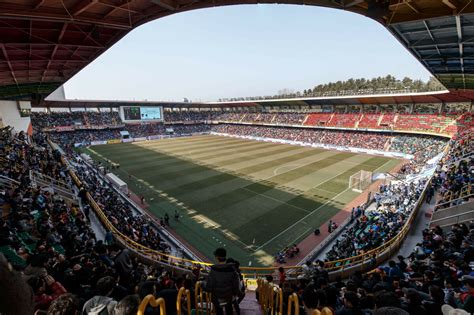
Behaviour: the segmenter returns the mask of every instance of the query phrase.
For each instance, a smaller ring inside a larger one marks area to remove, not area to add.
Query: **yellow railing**
[[[213,308],[211,296],[209,292],[204,292],[200,281],[198,281],[195,285],[195,303],[196,315],[200,315],[207,314],[205,315],[214,314],[214,310]]]
[[[191,315],[191,299],[190,292],[189,290],[184,288],[182,286],[178,292],[176,303],[177,315],[183,315],[183,303],[186,303],[186,307],[187,315]]]
[[[298,315],[299,315],[299,301],[298,297],[296,293],[294,293],[289,296],[288,301],[287,315],[293,315],[291,314]],[[294,314],[293,312],[294,309]]]
[[[257,278],[257,288],[259,300],[259,303],[262,309],[262,314],[277,315],[283,315],[283,298],[282,289],[272,284],[261,278]],[[298,295],[295,292],[288,297],[287,306],[287,315],[298,315],[300,310],[299,299]],[[334,315],[333,311],[329,308],[323,305],[321,310],[318,309],[306,310],[306,313],[310,315]]]
[[[281,288],[273,284],[262,278],[258,278],[257,281],[258,301],[261,307],[265,314],[274,315],[283,315],[283,293]]]
[[[448,191],[444,193],[441,200],[437,203],[435,207],[435,211],[441,207],[441,206],[445,206],[447,203],[449,207],[449,204],[457,199],[461,199],[472,195],[473,193],[472,187],[471,183],[469,183],[464,186],[457,192]]]
[[[160,315],[166,315],[165,299],[161,298],[155,299],[155,297],[151,294],[145,297],[141,302],[138,309],[137,315],[144,315],[146,310],[147,306],[150,305],[153,307],[159,307],[160,311]]]
[[[134,241],[122,233],[112,224],[99,206],[88,191],[86,195],[91,206],[105,227],[110,230],[119,242],[149,259],[189,270],[192,266],[199,265],[207,270],[212,264],[208,262],[197,261],[170,255],[147,247]],[[380,246],[379,247],[359,255],[343,259],[333,261],[325,262],[325,266],[328,271],[338,271],[344,275],[344,271],[350,267],[359,266],[362,272],[365,268],[364,264],[370,260],[375,253],[376,259],[388,250],[391,253],[398,249],[409,230],[413,221],[419,206],[418,204],[401,230],[396,236]],[[251,278],[267,275],[274,275],[278,267],[241,267],[244,277]],[[299,274],[302,266],[287,266],[283,268],[290,271],[288,275],[295,274]],[[69,173],[78,187],[83,185],[72,169],[69,169]],[[62,163],[67,165],[66,158],[62,157]],[[424,191],[420,199],[424,199]]]

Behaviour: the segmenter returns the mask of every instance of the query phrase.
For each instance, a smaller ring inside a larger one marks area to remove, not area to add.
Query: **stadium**
[[[346,10],[369,17],[385,26],[434,77],[433,83],[403,82],[392,77],[332,83],[285,95],[223,99],[213,102],[74,100],[64,98],[63,84],[133,29],[154,19],[189,10],[235,4],[241,1],[110,1],[106,0],[36,1],[0,1],[2,68],[0,84],[1,174],[0,314],[224,314],[393,314],[474,314],[474,287],[473,110],[472,26],[474,6],[468,0],[332,1],[286,2]]]

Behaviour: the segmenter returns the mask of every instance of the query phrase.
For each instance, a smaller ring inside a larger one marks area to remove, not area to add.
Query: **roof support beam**
[[[424,39],[413,42],[408,43],[408,48],[412,49],[415,48],[430,48],[436,46],[442,47],[449,46],[458,48],[458,43],[466,44],[470,44],[472,46],[474,43],[474,37],[464,38],[461,40],[458,39],[458,35],[454,38],[440,39],[436,41],[434,41],[430,39]]]
[[[176,4],[175,4],[174,0],[151,0],[151,2],[161,7],[171,11],[175,11],[177,8]]]
[[[460,59],[461,67],[463,82],[464,89],[466,88],[465,75],[464,63],[464,59],[463,57],[464,53],[463,48],[464,48],[463,43],[462,28],[460,15],[456,15],[455,17],[456,23],[456,27],[458,36],[459,48],[459,55]]]
[[[426,21],[427,20],[423,20],[423,23],[430,37],[433,41],[434,42],[436,42],[432,33],[430,30],[430,29]],[[440,56],[441,54],[441,53],[437,45],[435,45],[437,51]]]
[[[457,10],[457,5],[458,5],[456,0],[442,0],[443,5],[444,4],[453,10]]]
[[[52,46],[56,45],[67,48],[75,48],[77,47],[90,49],[99,50],[105,49],[105,47],[103,46],[98,46],[82,44],[77,44],[59,43],[61,44],[55,43],[37,43],[17,42],[10,42],[6,43],[3,43],[7,46],[24,46],[28,45],[35,46]]]
[[[15,82],[16,86],[17,85],[19,84],[15,75],[13,67],[11,63],[7,52],[4,44],[0,44],[1,46],[2,51],[6,61],[10,70],[10,73],[12,77]]]
[[[142,15],[142,13],[138,11],[130,9],[129,2],[126,0],[121,2],[123,2],[123,3],[116,5],[118,4],[113,4],[105,2],[104,0],[101,0],[97,2],[101,5],[106,6],[111,8],[111,12],[110,10],[104,17],[106,17],[110,15],[112,13],[116,11],[122,11],[133,14],[134,15]]]
[[[38,9],[44,4],[45,0],[38,0],[36,4],[33,8],[33,10],[37,10]]]
[[[60,33],[57,40],[57,45],[55,45],[48,62],[46,67],[45,68],[41,78],[40,82],[44,82],[43,81],[47,72],[48,71],[55,56],[59,46],[58,46],[61,42],[66,30],[68,26],[68,23],[64,23]]]
[[[10,19],[19,20],[34,20],[50,22],[72,22],[72,21],[76,24],[81,24],[86,25],[95,24],[114,29],[128,30],[133,29],[131,25],[122,22],[103,20],[105,19],[100,19],[85,17],[68,17],[61,14],[51,13],[41,13],[37,11],[19,11],[4,9],[1,7],[3,6],[0,2],[0,17],[4,20]]]
[[[390,11],[395,12],[398,8],[399,6],[404,5],[408,6],[411,10],[418,14],[420,13],[419,9],[417,8],[415,4],[412,3],[412,0],[403,0],[403,1],[393,4],[389,5],[389,7]]]
[[[353,6],[355,6],[364,2],[364,0],[356,0],[352,1],[346,4],[345,2],[343,6],[345,8],[349,8]]]
[[[78,15],[82,13],[98,2],[98,0],[82,0],[73,7],[72,8],[70,11],[73,16],[74,16]]]
[[[448,33],[452,31],[453,30],[452,26],[445,26],[441,27],[438,27],[430,28],[438,33],[442,33],[440,32],[447,33]],[[421,28],[400,32],[404,35],[416,34],[420,33],[424,34],[426,31],[425,27]],[[464,23],[463,26],[464,29],[469,28],[474,28],[474,24],[472,23]]]

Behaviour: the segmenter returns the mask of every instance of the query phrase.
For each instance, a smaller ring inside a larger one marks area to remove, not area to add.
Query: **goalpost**
[[[350,176],[349,181],[349,188],[357,192],[361,192],[364,190],[371,184],[372,180],[372,172],[370,171],[361,170]]]

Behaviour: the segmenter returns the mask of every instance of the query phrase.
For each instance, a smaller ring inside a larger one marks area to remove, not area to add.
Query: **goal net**
[[[357,192],[361,192],[364,190],[371,184],[372,180],[372,172],[370,171],[361,170],[356,173],[350,176],[349,181],[349,188]]]

